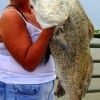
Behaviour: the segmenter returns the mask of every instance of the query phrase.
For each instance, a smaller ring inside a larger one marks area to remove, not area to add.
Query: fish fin
[[[87,92],[91,82],[91,79],[93,71],[93,64],[92,57],[90,55],[89,64],[90,64],[87,70],[86,78],[85,79],[84,83],[82,96],[84,97],[86,93]]]
[[[59,80],[58,80],[56,88],[55,94],[57,97],[61,97],[65,95],[65,91],[61,84]]]
[[[69,66],[71,66],[71,59],[69,45],[68,46],[67,42],[65,38],[63,27],[59,26],[58,28],[57,26],[57,30],[56,28],[55,33],[52,39],[53,42],[55,42],[56,46],[61,49],[65,52],[66,56],[67,60],[66,58],[68,65]]]
[[[88,32],[90,41],[93,37],[95,32],[94,30],[94,27],[92,23],[89,19],[88,17],[88,26],[89,34]]]

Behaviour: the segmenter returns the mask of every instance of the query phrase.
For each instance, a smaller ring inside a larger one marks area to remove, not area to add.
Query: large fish
[[[57,72],[58,77],[60,81],[60,83],[65,91],[66,95],[66,100],[81,100],[88,87],[89,81],[91,78],[92,73],[93,71],[93,67],[91,55],[90,50],[90,42],[93,36],[94,30],[93,26],[91,22],[82,7],[79,0],[66,0],[66,4],[68,12],[69,15],[67,20],[62,24],[57,26],[55,30],[54,34],[51,40],[50,45],[51,51],[53,56],[55,60]]]

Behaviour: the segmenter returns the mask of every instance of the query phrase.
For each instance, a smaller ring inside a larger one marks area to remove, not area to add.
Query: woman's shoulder
[[[21,15],[18,13],[19,12],[12,8],[8,8],[6,9],[5,9],[1,16],[0,20],[2,21],[0,22],[5,21],[14,21],[12,20],[16,21],[17,18],[17,21],[21,21],[23,19],[19,16]]]
[[[3,13],[1,17],[2,18],[6,18],[7,20],[7,18],[11,19],[15,18],[19,18],[19,16],[16,10],[12,9],[6,9]]]
[[[22,25],[20,24],[25,24],[23,21],[23,20],[20,15],[15,9],[11,8],[6,8],[8,9],[5,9],[1,16],[0,21],[0,27],[6,26],[7,24],[7,26],[13,24],[11,25],[15,24],[13,25],[17,24]]]

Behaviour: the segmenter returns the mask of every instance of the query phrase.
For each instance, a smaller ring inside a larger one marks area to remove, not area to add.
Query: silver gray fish
[[[79,0],[66,0],[67,3],[66,4],[69,15],[68,19],[62,24],[57,26],[55,30],[55,31],[50,43],[50,46],[52,54],[55,60],[57,73],[60,83],[65,91],[66,95],[66,100],[81,100],[87,89],[89,84],[89,79],[90,81],[93,70],[93,67],[91,55],[90,50],[90,42],[93,36],[94,30],[94,28],[92,24],[81,5]]]

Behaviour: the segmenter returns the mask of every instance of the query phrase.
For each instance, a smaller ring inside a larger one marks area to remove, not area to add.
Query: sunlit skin
[[[0,33],[0,42],[2,42],[2,38]],[[1,15],[0,17],[1,19]],[[1,34],[1,30],[0,32]]]
[[[28,70],[29,71],[33,71],[35,69],[42,59],[46,51],[46,49],[47,47],[54,30],[54,26],[53,28],[43,29],[42,30],[41,34],[37,41],[33,44],[30,37],[28,32],[26,28],[25,22],[24,21],[19,14],[15,11],[16,9],[14,7],[10,6],[11,7],[7,7],[4,12],[0,19],[0,35],[1,39],[4,43],[6,47],[14,58],[16,59],[16,61],[22,65],[24,69]],[[34,8],[32,9],[30,5],[30,0],[10,0],[10,1],[9,5],[13,5],[20,9],[20,10],[24,15],[27,18],[28,22],[32,24],[38,28],[41,29],[41,28],[37,21],[36,20],[34,13]]]

